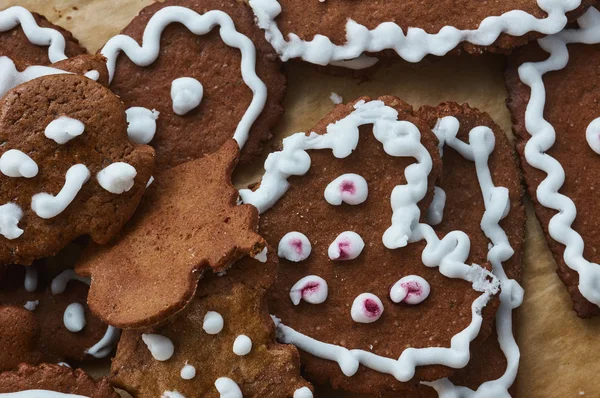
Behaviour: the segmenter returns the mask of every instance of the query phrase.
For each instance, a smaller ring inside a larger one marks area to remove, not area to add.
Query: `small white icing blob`
[[[180,373],[181,378],[185,380],[189,380],[193,379],[196,375],[196,370],[194,366],[190,365],[186,362]]]
[[[443,219],[443,215],[446,201],[446,193],[442,188],[435,186],[434,189],[434,196],[432,201],[427,211],[426,220],[428,224],[433,226],[437,225],[441,223]]]
[[[212,311],[208,311],[205,316],[203,322],[203,328],[205,332],[212,335],[217,334],[223,329],[224,323],[223,317],[218,312]]]
[[[70,304],[64,311],[63,320],[65,327],[70,331],[74,333],[80,332],[84,328],[86,324],[85,313],[84,307],[79,303],[74,302]]]
[[[31,178],[36,176],[39,170],[37,163],[26,154],[19,150],[11,149],[2,154],[0,158],[0,171],[5,175],[9,177],[20,177]]]
[[[23,391],[8,393],[1,393],[0,397],[5,398],[89,398],[85,396],[65,393],[48,390],[23,390]]]
[[[142,339],[150,351],[155,360],[161,361],[165,361],[171,358],[174,353],[174,346],[172,342],[168,337],[156,334],[142,334]]]
[[[182,394],[176,391],[164,391],[162,395],[161,394],[161,398],[184,398],[186,397]]]
[[[129,139],[136,144],[147,144],[151,142],[156,132],[156,121],[159,116],[159,112],[155,110],[150,110],[143,107],[131,107],[126,110],[126,116],[128,125],[127,132]]]
[[[175,114],[182,116],[186,114],[193,109],[199,106],[203,96],[203,85],[197,80],[190,77],[184,77],[173,80],[171,87],[171,92],[170,92],[173,105],[173,110]]]
[[[600,117],[595,119],[591,122],[586,129],[586,139],[588,144],[592,150],[598,154],[600,154]]]
[[[358,323],[371,323],[377,321],[381,316],[384,310],[383,304],[379,298],[375,295],[370,293],[362,293],[355,298],[351,308],[351,316],[354,321]]]
[[[310,242],[304,234],[296,231],[292,231],[284,235],[280,241],[278,247],[278,256],[293,262],[299,262],[308,258],[311,253],[312,247]]]
[[[45,136],[50,139],[54,140],[58,144],[64,144],[82,134],[85,129],[85,125],[81,121],[65,116],[61,116],[48,124],[45,129]]]
[[[220,398],[243,398],[243,395],[238,385],[232,379],[225,377],[219,377],[215,382],[215,386],[217,390],[220,394]]]
[[[29,266],[25,267],[26,274],[25,272],[24,286],[26,291],[30,293],[31,293],[37,290],[38,282],[38,273],[36,268],[32,266]]]
[[[12,240],[17,238],[21,236],[24,231],[18,227],[18,224],[21,219],[23,215],[21,208],[17,205],[13,203],[8,203],[0,206],[0,234],[7,239]]]
[[[331,260],[351,260],[357,258],[361,253],[364,248],[364,242],[360,236],[360,235],[352,231],[345,231],[338,235],[328,248],[328,255]]]
[[[302,299],[303,300],[311,304],[321,304],[327,299],[328,293],[328,286],[326,281],[321,277],[314,275],[310,275],[301,279],[294,284],[290,290],[290,298],[294,305],[298,305]]]
[[[340,104],[343,102],[343,98],[338,94],[334,92],[332,92],[330,96],[330,100],[335,104]]]
[[[352,173],[348,173],[340,176],[328,184],[324,192],[325,200],[332,205],[341,205],[342,202],[352,205],[357,205],[362,203],[368,198],[368,186],[366,180],[360,175]]]
[[[267,260],[268,248],[265,246],[261,252],[257,254],[253,255],[253,258],[262,263],[266,263]]]
[[[101,170],[96,176],[99,185],[106,190],[114,194],[120,194],[129,191],[134,185],[134,179],[137,174],[137,172],[135,168],[127,163],[123,162],[115,162]]]
[[[37,307],[39,304],[39,300],[34,300],[36,301],[28,301],[25,303],[24,308],[30,311],[34,311]]]
[[[32,198],[31,209],[40,217],[46,219],[52,218],[62,213],[75,198],[85,182],[90,178],[90,173],[87,167],[81,163],[70,167],[66,174],[65,183],[60,192],[55,196],[45,193],[35,194]]]
[[[313,394],[311,390],[308,387],[304,386],[306,387],[302,387],[294,391],[293,398],[313,398]]]
[[[57,365],[69,368],[71,368],[71,367],[68,363],[64,362],[58,362]]]
[[[402,302],[413,305],[423,302],[430,294],[430,284],[423,278],[416,275],[410,275],[402,278],[393,285],[390,290],[390,297],[393,302],[398,303]]]
[[[96,81],[99,79],[100,75],[98,71],[96,70],[90,70],[85,73],[84,76],[92,80]]]
[[[252,347],[252,342],[250,338],[248,336],[244,335],[239,335],[235,340],[233,346],[233,351],[236,355],[240,356],[244,356],[251,352]]]

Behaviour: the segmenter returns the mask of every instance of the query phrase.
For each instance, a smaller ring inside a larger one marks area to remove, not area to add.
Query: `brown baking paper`
[[[570,298],[555,272],[556,264],[547,248],[538,222],[533,213],[531,205],[527,200],[528,213],[524,279],[525,299],[517,314],[517,335],[522,354],[517,389],[518,397],[600,397],[600,319],[584,320],[577,318],[571,308]],[[276,130],[275,144],[286,135],[308,129],[334,106],[329,97],[333,91],[342,96],[346,102],[363,95],[377,96],[387,94],[396,95],[416,107],[424,104],[435,105],[443,101],[467,102],[471,105],[489,113],[510,136],[511,127],[510,116],[505,105],[506,94],[502,74],[504,60],[501,56],[477,56],[445,57],[416,66],[402,63],[380,70],[367,82],[361,82],[345,77],[322,75],[310,66],[297,63],[287,65],[289,84],[285,105],[286,113]],[[0,0],[0,9],[17,4],[43,14],[51,21],[70,30],[90,52],[95,52],[106,40],[126,26],[142,7],[154,1],[150,0]],[[236,183],[240,186],[259,179],[262,171],[262,160],[236,176]]]

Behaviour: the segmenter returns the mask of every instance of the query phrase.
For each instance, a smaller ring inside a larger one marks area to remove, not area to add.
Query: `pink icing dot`
[[[362,293],[355,298],[351,308],[351,316],[354,321],[358,323],[371,323],[377,321],[381,316],[384,310],[383,304],[377,296],[371,293]]]
[[[343,260],[348,258],[351,245],[350,241],[346,239],[338,242],[339,254],[339,255],[338,259]]]
[[[302,255],[303,253],[303,244],[301,240],[299,239],[292,239],[291,241],[290,239],[290,244],[294,249],[298,255]]]
[[[366,299],[364,302],[365,310],[366,310],[366,314],[371,317],[377,317],[381,312],[381,310],[379,306],[374,300],[370,299]]]
[[[421,277],[416,275],[410,275],[402,278],[393,285],[390,289],[390,297],[393,302],[397,303],[401,303],[401,302],[412,305],[418,304],[424,301],[429,296],[431,287],[427,281]]]
[[[302,299],[303,300],[312,304],[318,304],[322,303],[326,300],[328,293],[328,287],[325,280],[315,275],[309,275],[299,280],[290,290],[290,298],[294,305],[298,305]]]
[[[340,189],[342,193],[350,193],[348,194],[354,195],[356,191],[356,188],[354,182],[349,180],[344,180],[340,185]]]
[[[331,260],[353,260],[359,256],[364,248],[364,242],[358,234],[352,231],[346,231],[338,235],[328,248],[328,255]]]
[[[422,293],[422,286],[416,281],[411,281],[407,282],[401,283],[401,286],[406,289],[407,292],[406,297],[403,301],[407,301],[408,300],[413,296],[420,296]]]

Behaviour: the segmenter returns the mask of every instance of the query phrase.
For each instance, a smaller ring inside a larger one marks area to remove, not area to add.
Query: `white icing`
[[[172,104],[173,112],[176,114],[182,116],[186,114],[193,109],[199,106],[202,99],[204,90],[202,84],[194,78],[188,77],[184,77],[173,80],[170,93],[173,105]]]
[[[330,99],[332,102],[333,103],[337,105],[337,104],[341,104],[343,102],[343,98],[338,94],[334,92],[332,92],[330,96]]]
[[[31,178],[36,176],[39,170],[37,163],[26,154],[19,150],[11,149],[2,154],[0,158],[0,171],[5,175],[9,177],[20,177]]]
[[[24,390],[19,392],[7,393],[0,393],[0,397],[7,398],[89,398],[81,395],[70,394],[47,390]]]
[[[313,394],[311,390],[307,387],[302,387],[294,391],[294,393],[293,398],[313,398]]]
[[[180,393],[176,391],[164,391],[162,395],[161,394],[161,398],[185,398],[185,396]]]
[[[31,311],[35,311],[35,310],[39,304],[39,300],[34,300],[36,301],[27,301],[23,307],[28,310]]]
[[[361,254],[364,247],[364,242],[360,236],[360,235],[352,231],[346,231],[339,234],[336,238],[330,245],[328,249],[328,255],[331,260],[351,260],[356,258]]]
[[[352,173],[348,173],[338,177],[328,184],[324,192],[325,200],[332,205],[340,205],[344,202],[351,205],[357,205],[362,203],[368,198],[368,188],[367,181],[360,175]]]
[[[267,259],[268,252],[268,248],[265,246],[261,252],[257,254],[253,255],[251,255],[252,257],[262,263],[266,263]]]
[[[120,194],[129,191],[134,185],[134,179],[137,174],[136,168],[124,162],[114,162],[97,173],[96,177],[100,186],[109,192],[116,194]]]
[[[225,377],[219,377],[215,382],[215,386],[217,390],[220,394],[220,398],[243,398],[243,395],[238,385],[232,379]]]
[[[82,187],[84,183],[86,183],[90,177],[90,173],[87,167],[81,163],[70,167],[66,174],[65,183],[60,192],[55,196],[45,193],[40,193],[36,194],[32,197],[31,208],[40,218],[49,219],[55,217],[64,211],[75,198]]]
[[[154,177],[152,176],[151,175],[146,185],[146,189],[147,188],[154,182]]]
[[[252,100],[244,115],[238,124],[233,137],[242,148],[245,143],[251,127],[264,108],[267,96],[267,88],[263,81],[257,76],[255,67],[256,61],[256,52],[253,42],[247,37],[237,31],[231,17],[222,11],[212,10],[201,15],[188,8],[176,6],[169,6],[161,9],[152,16],[145,28],[141,46],[131,37],[124,35],[118,35],[110,39],[100,52],[106,57],[110,80],[114,78],[116,62],[118,55],[122,51],[137,65],[143,67],[150,65],[158,58],[160,50],[160,39],[163,31],[170,23],[180,23],[195,35],[204,35],[209,33],[215,26],[219,26],[219,34],[224,43],[231,47],[239,49],[241,53],[241,72],[243,81],[251,89],[253,96]]]
[[[136,144],[147,144],[151,142],[156,132],[156,121],[158,118],[160,113],[156,110],[152,110],[142,107],[131,107],[126,110],[126,116],[128,125],[127,132],[129,139]]]
[[[327,299],[328,293],[328,286],[326,281],[321,277],[314,275],[310,275],[301,279],[294,284],[290,290],[290,298],[294,305],[299,305],[301,300],[303,300],[311,304],[321,304]]]
[[[377,321],[383,313],[384,309],[383,303],[381,301],[376,295],[369,293],[361,293],[353,302],[351,309],[351,316],[354,321],[358,323],[371,323]]]
[[[17,226],[22,217],[23,213],[21,209],[17,204],[12,203],[8,203],[0,206],[0,234],[7,239],[12,240],[17,238],[21,236],[24,231]]]
[[[252,346],[252,342],[250,338],[248,336],[244,335],[240,335],[236,337],[236,338],[233,345],[233,351],[236,355],[240,356],[244,356],[251,352]]]
[[[423,278],[416,275],[410,275],[402,278],[393,285],[390,290],[390,298],[393,302],[398,303],[402,302],[413,305],[423,302],[430,294],[430,284]]]
[[[81,121],[65,116],[61,116],[54,120],[47,125],[44,132],[46,137],[53,140],[57,143],[62,145],[82,134],[85,129],[85,125]]]
[[[171,358],[174,353],[174,346],[172,341],[168,337],[156,334],[142,334],[142,339],[148,348],[154,358],[159,361],[165,361]]]
[[[434,196],[432,201],[427,211],[426,218],[427,223],[433,226],[437,225],[441,223],[443,219],[443,214],[445,206],[446,200],[446,195],[445,191],[441,188],[436,186],[434,189]]]
[[[69,368],[71,368],[71,367],[68,363],[64,362],[58,362],[57,365]]]
[[[84,73],[84,76],[92,80],[97,81],[99,81],[98,80],[100,76],[99,72],[96,70],[91,70]]]
[[[305,235],[296,231],[291,232],[283,236],[278,245],[278,256],[293,262],[299,262],[303,261],[310,256],[312,249],[311,243]]]
[[[181,378],[185,380],[189,380],[193,379],[196,375],[196,370],[194,366],[190,365],[186,362],[180,373]]]
[[[285,38],[274,20],[283,12],[278,0],[250,0],[249,3],[253,10],[259,27],[265,30],[265,37],[278,53],[283,62],[296,57],[317,65],[327,65],[337,61],[355,60],[366,52],[375,53],[388,49],[394,50],[400,57],[409,62],[419,62],[428,54],[443,56],[463,42],[468,42],[476,45],[487,46],[493,44],[502,33],[518,36],[534,31],[544,34],[554,34],[563,29],[567,23],[566,13],[580,6],[581,0],[537,0],[538,6],[549,15],[540,19],[521,10],[513,10],[498,16],[489,16],[481,21],[477,29],[463,30],[450,26],[445,26],[436,33],[429,33],[420,28],[413,27],[403,28],[391,21],[382,23],[372,30],[348,18],[346,25],[346,42],[341,45],[336,45],[326,36],[316,33],[311,41],[302,40],[298,35],[291,33]],[[367,67],[374,64],[362,61],[358,66]]]
[[[36,268],[32,266],[28,266],[24,268],[26,272],[25,275],[24,286],[26,291],[30,293],[34,292],[37,290],[38,282],[38,273]]]
[[[218,334],[223,329],[224,323],[223,317],[218,312],[212,311],[208,311],[205,316],[203,322],[203,328],[206,333],[211,335]]]
[[[598,154],[600,154],[600,118],[597,118],[590,122],[586,130],[586,139],[588,144],[592,150]]]
[[[83,305],[75,302],[70,304],[64,311],[63,320],[65,327],[70,331],[74,333],[80,332],[86,326],[85,311]]]
[[[30,66],[21,72],[17,70],[16,66],[12,60],[5,56],[0,56],[0,76],[3,76],[0,80],[0,97],[2,97],[11,89],[21,84],[42,76],[61,74],[68,74],[68,72],[54,68],[42,66]]]

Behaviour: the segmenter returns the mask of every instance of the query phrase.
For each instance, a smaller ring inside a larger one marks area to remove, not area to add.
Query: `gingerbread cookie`
[[[69,367],[51,364],[45,364],[34,366],[24,364],[19,367],[18,371],[0,373],[0,394],[7,394],[11,397],[18,398],[46,397],[51,398],[120,398],[105,378],[96,381],[89,375],[80,369],[73,370]]]
[[[178,393],[187,398],[228,396],[235,397],[256,397],[273,398],[312,397],[311,386],[300,377],[300,364],[297,350],[292,345],[282,345],[275,342],[275,327],[267,309],[265,297],[267,288],[272,285],[277,274],[277,255],[275,250],[268,250],[268,260],[263,263],[247,257],[237,262],[226,274],[219,276],[212,274],[201,280],[195,296],[186,309],[159,326],[144,330],[125,330],[112,365],[111,382],[137,396],[166,396],[167,392]],[[226,388],[231,395],[226,395]]]
[[[157,151],[157,169],[163,170],[216,151],[235,133],[234,137],[244,148],[240,161],[245,162],[260,154],[263,143],[271,137],[270,129],[283,112],[281,105],[286,84],[276,56],[253,21],[251,12],[233,0],[169,0],[148,6],[117,36],[109,40],[100,52],[107,57],[111,79],[111,88],[127,105],[131,139],[135,142],[150,143]]]
[[[26,66],[33,65],[48,65],[75,56],[86,53],[86,49],[82,47],[70,32],[49,22],[45,17],[36,13],[32,13],[22,7],[14,6],[0,12],[0,57],[5,56],[12,59],[20,59]]]
[[[528,0],[476,3],[469,0],[425,2],[421,1],[385,2],[338,0],[300,2],[291,0],[248,0],[259,25],[265,32],[265,36],[280,56],[283,61],[296,58],[315,64],[341,66],[353,69],[363,69],[374,65],[378,60],[366,53],[394,52],[406,61],[417,62],[428,54],[442,56],[455,49],[464,50],[471,53],[481,53],[484,48],[496,51],[505,51],[543,34],[553,34],[563,29],[569,18],[574,18],[595,2],[591,0],[574,0],[559,2],[539,0]]]
[[[239,156],[238,144],[230,139],[218,152],[168,170],[155,176],[154,182],[150,185],[137,212],[118,239],[111,245],[90,248],[77,267],[77,273],[93,277],[88,302],[92,311],[109,324],[127,328],[152,325],[181,310],[193,297],[203,272],[222,272],[238,259],[249,254],[260,257],[265,242],[256,232],[259,215],[253,206],[237,204],[238,194],[231,182],[231,174]]]
[[[240,191],[243,201],[257,206],[262,211],[260,230],[267,241],[277,246],[280,259],[279,279],[270,296],[270,310],[278,319],[278,339],[299,347],[307,376],[319,384],[330,382],[333,387],[355,392],[382,394],[389,392],[415,393],[421,381],[432,381],[452,375],[452,368],[463,368],[469,360],[471,343],[483,341],[489,334],[496,307],[499,280],[491,274],[487,254],[488,242],[479,230],[482,217],[493,230],[496,214],[488,214],[488,206],[505,208],[507,198],[486,181],[484,197],[492,196],[489,203],[477,203],[481,214],[444,211],[444,194],[434,187],[442,170],[436,138],[424,121],[415,116],[410,106],[393,97],[383,97],[377,100],[365,98],[346,105],[339,105],[308,133],[298,133],[284,139],[282,151],[270,154],[265,164],[265,174],[258,189]],[[478,169],[487,169],[487,140],[494,140],[490,130],[482,128],[476,141],[468,144],[456,139],[459,122],[453,118],[448,129],[448,142],[459,141],[468,153],[482,153],[475,161]],[[462,223],[460,230],[434,228],[423,221],[430,217],[435,220],[451,216],[450,227]],[[471,190],[479,186],[476,179],[472,181]],[[469,161],[472,175],[476,167]],[[465,196],[453,194],[460,201]]]
[[[2,187],[0,213],[0,264],[16,263],[27,264],[38,258],[52,255],[78,236],[89,234],[94,241],[104,244],[114,237],[135,210],[150,177],[153,165],[153,151],[150,147],[133,145],[126,137],[126,116],[120,100],[106,88],[85,77],[65,73],[32,80],[9,91],[0,102],[0,136],[4,144],[0,150],[0,183]],[[22,72],[16,72],[16,80],[29,78],[30,67]]]
[[[592,7],[578,21],[579,29],[568,29],[556,35],[539,40],[513,55],[506,73],[506,82],[510,95],[508,103],[513,119],[514,131],[527,185],[535,204],[536,214],[546,235],[547,241],[557,263],[559,276],[566,286],[573,300],[573,307],[579,317],[600,316],[600,257],[596,252],[599,216],[595,208],[593,192],[599,184],[596,170],[600,167],[600,124],[597,112],[598,92],[590,84],[597,76],[595,60],[600,58],[600,12]]]

